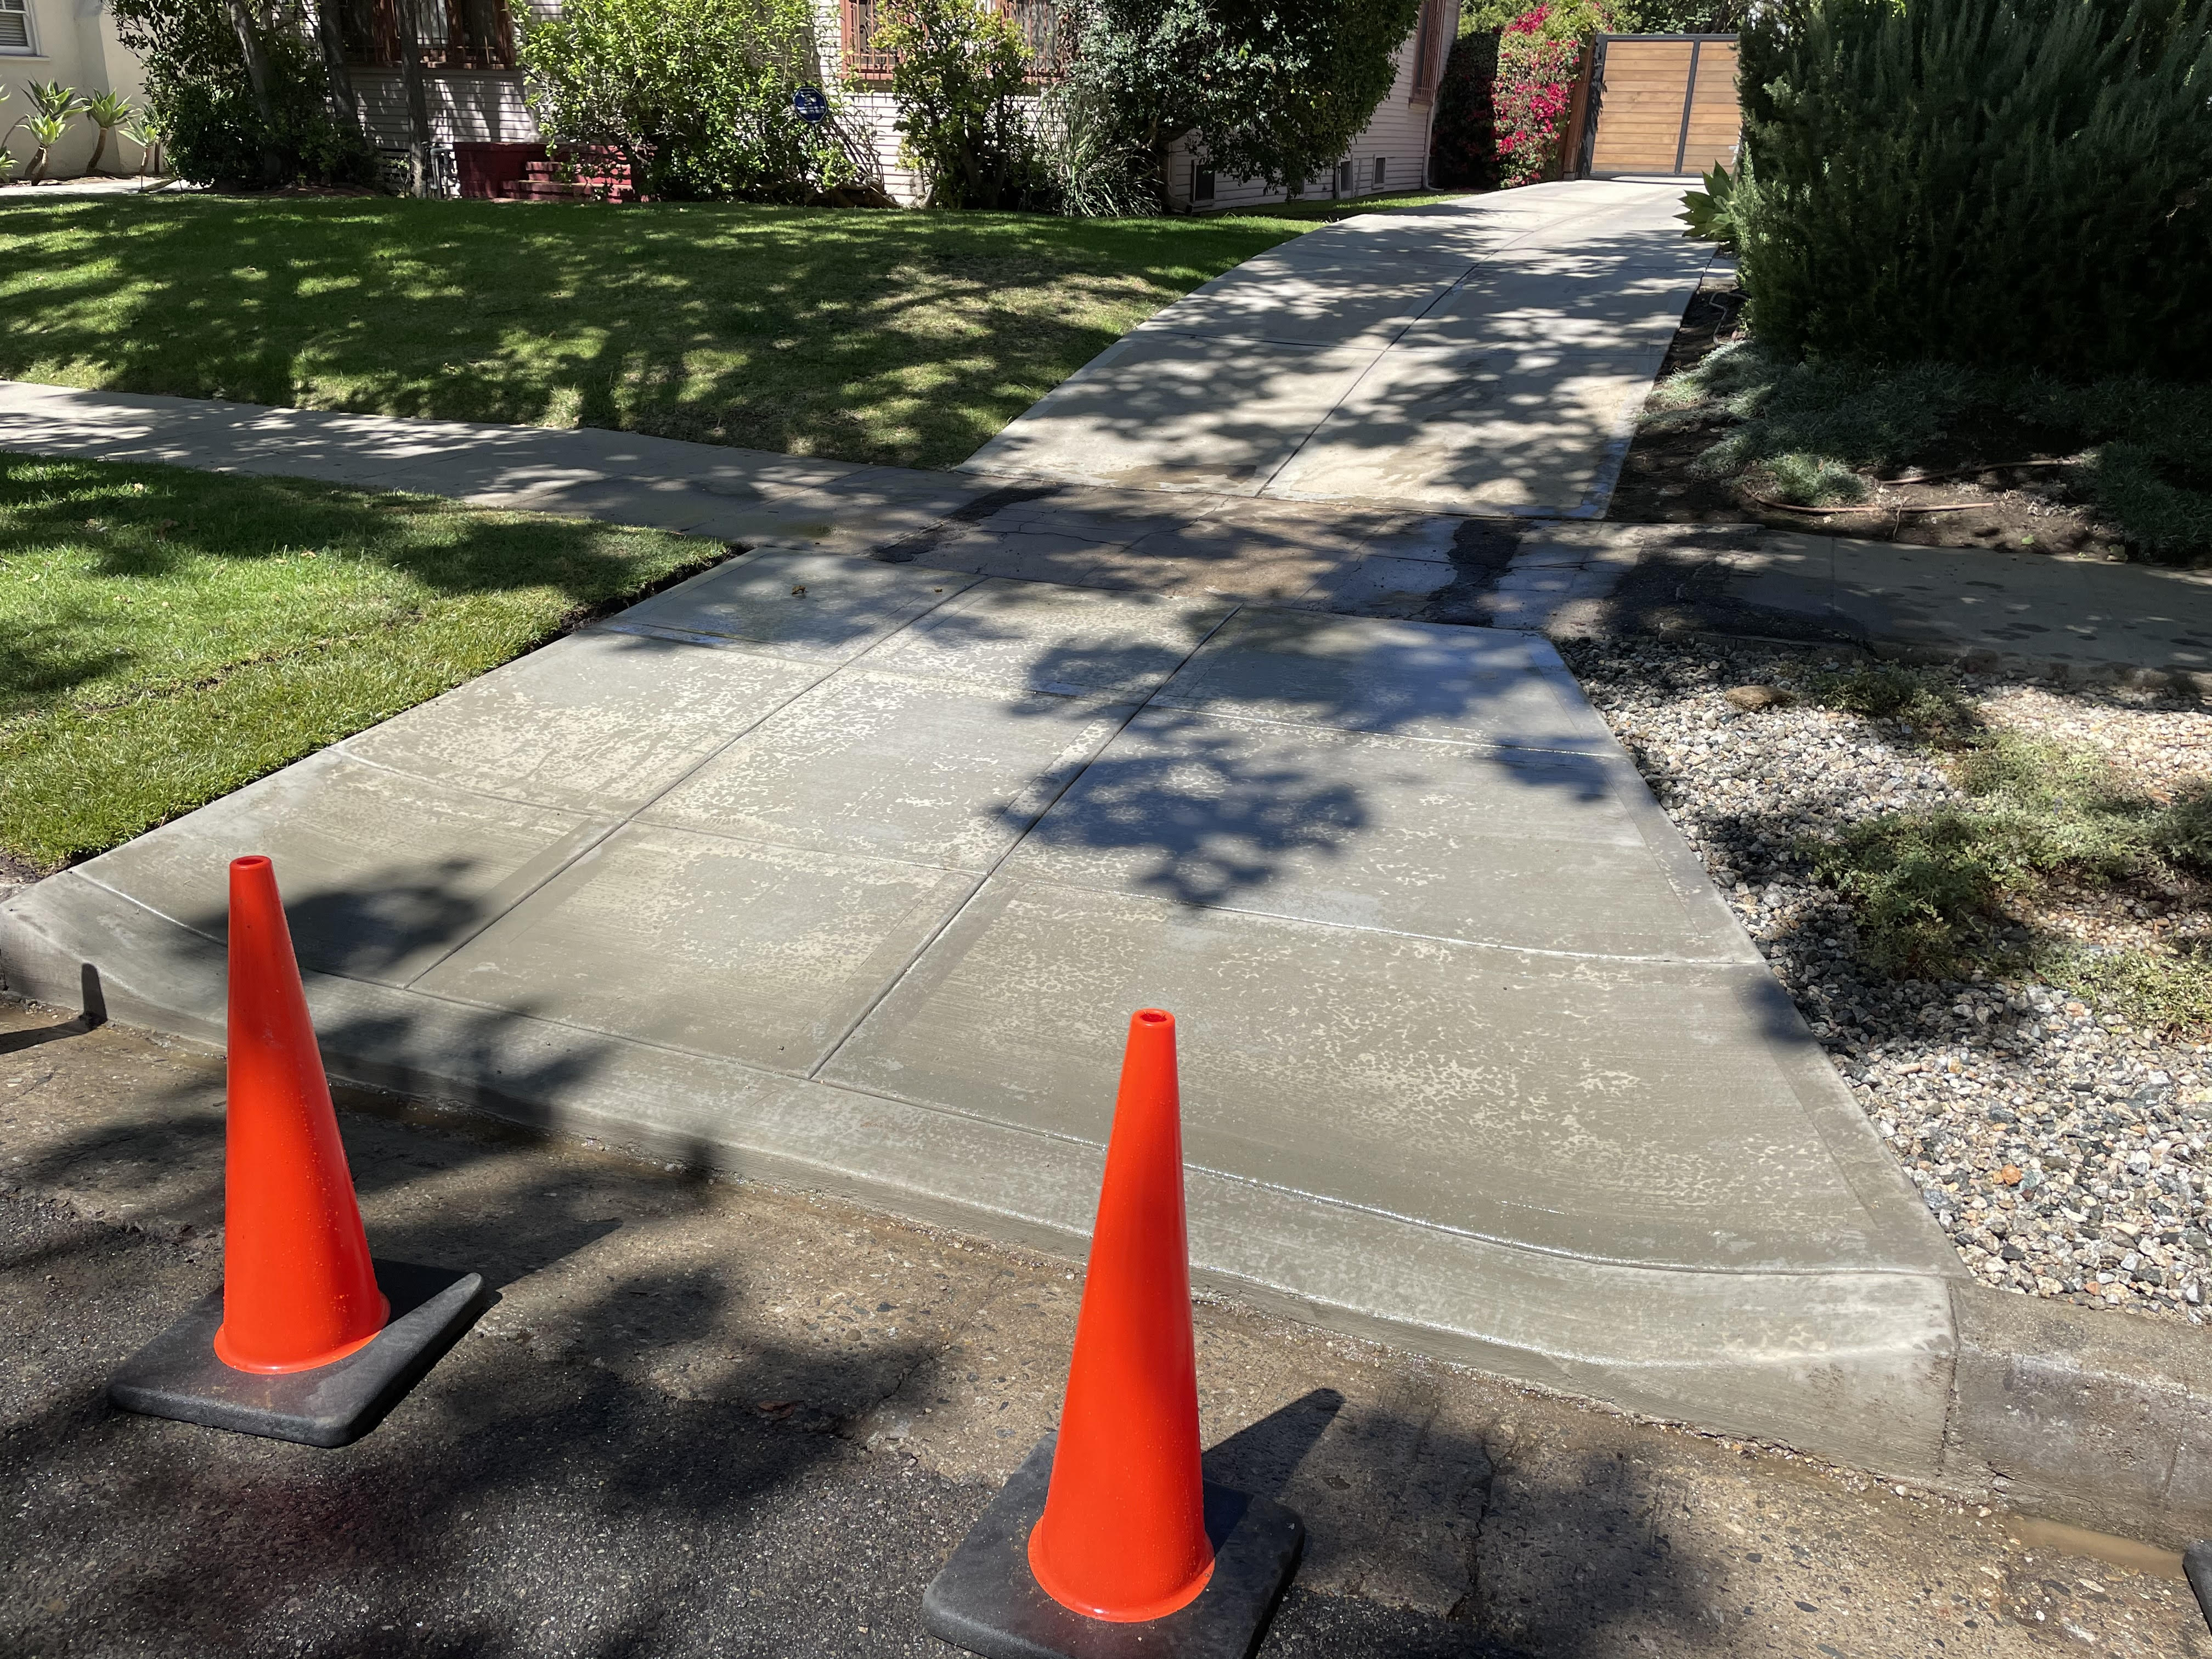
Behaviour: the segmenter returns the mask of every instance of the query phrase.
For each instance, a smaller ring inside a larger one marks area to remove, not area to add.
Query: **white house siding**
[[[122,47],[103,0],[27,0],[28,51],[0,49],[0,83],[9,88],[10,100],[0,108],[0,131],[10,126],[27,108],[21,82],[58,81],[88,96],[114,90],[143,105],[143,70],[135,57]],[[95,128],[79,116],[49,159],[46,177],[74,177],[86,171],[98,141]],[[118,131],[111,137],[102,171],[130,173],[139,164],[140,151]],[[20,131],[8,145],[19,164],[27,164],[35,152]]]
[[[537,143],[541,136],[524,100],[520,76],[513,70],[425,70],[423,77],[434,142],[449,145],[459,143]],[[410,142],[410,122],[403,79],[397,70],[355,68],[350,74],[371,139],[380,148],[404,149]]]

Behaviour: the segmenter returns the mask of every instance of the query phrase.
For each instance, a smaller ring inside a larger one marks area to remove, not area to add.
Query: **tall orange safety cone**
[[[1142,1009],[1131,1017],[1059,1432],[1030,1455],[925,1595],[925,1623],[939,1637],[994,1659],[1099,1659],[1134,1652],[1242,1658],[1255,1649],[1295,1569],[1304,1539],[1300,1522],[1279,1504],[1206,1484],[1201,1478],[1174,1016],[1160,1009]]]
[[[110,1378],[109,1397],[125,1409],[326,1447],[346,1443],[368,1431],[480,1313],[488,1298],[479,1275],[372,1260],[270,860],[254,854],[230,865],[224,1287],[163,1333]]]
[[[240,1370],[279,1374],[325,1366],[367,1345],[385,1326],[389,1310],[376,1279],[270,860],[250,855],[230,864],[223,1321],[212,1340],[216,1357]]]

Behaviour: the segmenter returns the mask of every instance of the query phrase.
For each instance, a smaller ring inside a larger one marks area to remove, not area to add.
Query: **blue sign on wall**
[[[793,97],[793,109],[802,118],[810,123],[818,123],[825,119],[829,111],[826,97],[820,88],[811,86],[804,86],[795,91]]]

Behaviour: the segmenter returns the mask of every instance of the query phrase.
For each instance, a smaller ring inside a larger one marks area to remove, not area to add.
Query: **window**
[[[1340,162],[1335,173],[1334,193],[1339,197],[1346,197],[1353,194],[1354,164],[1349,158]]]
[[[1213,168],[1194,161],[1191,167],[1190,185],[1190,198],[1194,204],[1208,204],[1214,200],[1216,187]]]
[[[513,28],[507,0],[340,0],[339,25],[347,62],[368,67],[392,67],[399,64],[401,6],[427,67],[447,69],[507,69],[515,66]]]
[[[1000,9],[1014,21],[1032,52],[1033,78],[1040,82],[1058,79],[1065,71],[1065,58],[1071,42],[1062,38],[1056,0],[996,0]],[[895,66],[895,55],[872,50],[871,43],[883,11],[892,0],[842,0],[842,47],[846,75],[857,80],[887,80]]]
[[[0,0],[0,53],[16,55],[33,55],[36,50],[35,39],[32,30],[28,0]]]
[[[1418,21],[1409,101],[1414,104],[1432,103],[1442,70],[1442,61],[1446,43],[1443,40],[1443,0],[1424,0]]]
[[[1381,187],[1386,183],[1387,167],[1386,157],[1377,156],[1373,159],[1371,182],[1373,187]]]

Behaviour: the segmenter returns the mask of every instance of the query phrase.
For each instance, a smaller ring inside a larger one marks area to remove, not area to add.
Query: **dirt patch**
[[[1732,424],[1723,412],[1696,413],[1638,430],[1607,515],[1614,520],[1651,523],[1759,523],[1769,527],[1933,547],[1978,547],[2118,561],[2125,556],[2117,539],[2066,476],[2075,447],[2061,434],[2039,432],[2001,409],[1976,410],[1913,455],[1911,464],[1875,477],[1867,500],[1842,507],[1792,507],[1762,498],[1739,477],[1700,477],[1695,464]],[[1662,385],[1701,363],[1714,349],[1741,337],[1744,296],[1731,272],[1709,276],[1687,308],[1658,378]]]

